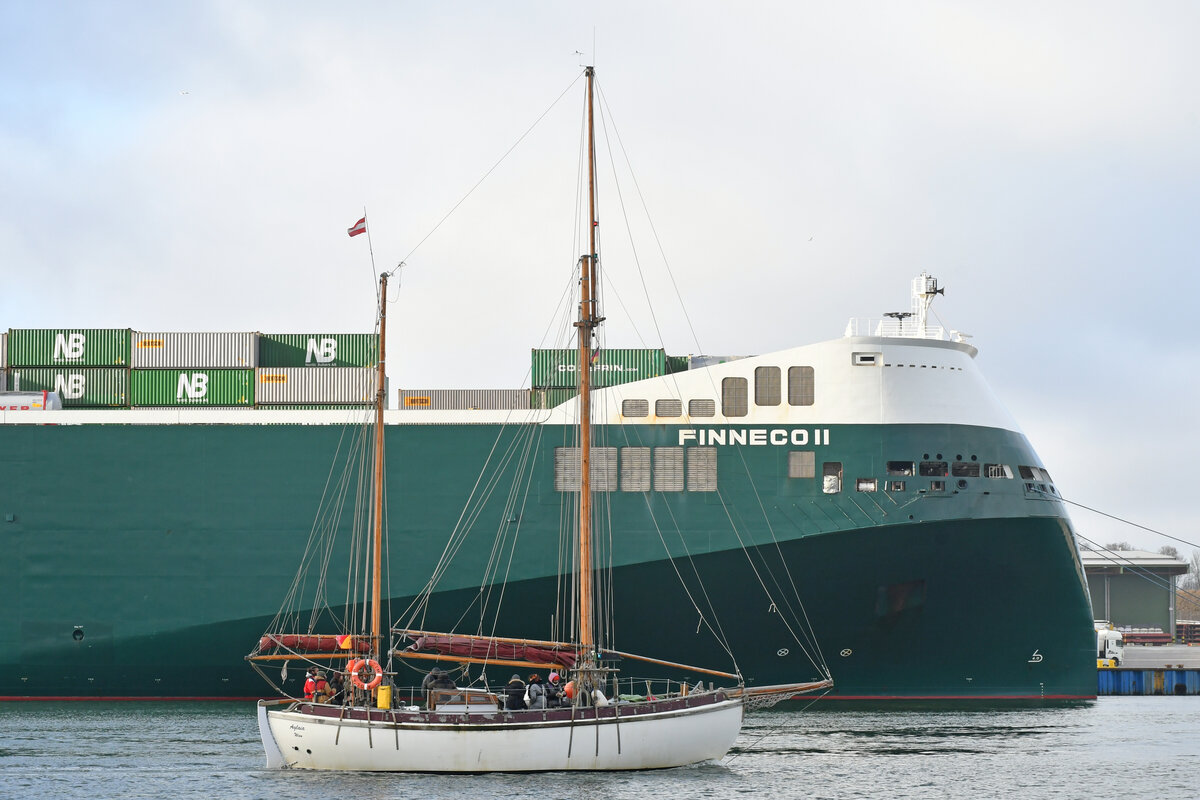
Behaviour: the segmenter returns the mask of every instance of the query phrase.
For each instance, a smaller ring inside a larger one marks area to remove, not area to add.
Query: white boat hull
[[[595,709],[580,709],[574,720],[544,719],[549,715],[525,712],[472,715],[472,722],[436,722],[406,714],[401,721],[348,719],[316,715],[297,709],[273,711],[260,704],[259,723],[269,767],[328,770],[471,773],[576,770],[600,771],[668,768],[722,758],[737,738],[743,718],[743,700],[737,698],[659,712],[597,719]]]

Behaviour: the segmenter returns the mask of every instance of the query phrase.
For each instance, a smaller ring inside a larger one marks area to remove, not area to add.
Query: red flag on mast
[[[366,218],[364,217],[359,220],[351,227],[348,230],[348,235],[351,237],[364,233],[367,229],[366,224]]]

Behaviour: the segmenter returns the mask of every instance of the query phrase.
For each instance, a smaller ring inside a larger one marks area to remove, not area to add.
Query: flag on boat
[[[351,237],[364,233],[367,229],[366,224],[366,218],[364,217],[356,222],[353,226],[348,229],[348,235]]]
[[[337,643],[339,648],[345,650],[350,650],[353,644],[353,639],[352,635],[337,636]]]
[[[591,365],[595,365],[598,361],[600,356],[600,348],[596,348],[593,352],[591,359]]]

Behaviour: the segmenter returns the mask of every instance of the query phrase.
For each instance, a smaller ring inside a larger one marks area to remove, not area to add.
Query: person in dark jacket
[[[545,708],[556,708],[562,706],[562,692],[561,679],[557,672],[551,672],[548,677],[547,682],[543,687],[545,698]]]
[[[328,702],[332,704],[341,704],[345,698],[344,689],[344,679],[341,671],[333,670],[329,679],[329,690],[331,694]]]
[[[527,708],[525,701],[526,686],[518,674],[514,674],[507,685],[505,687],[504,691],[506,698],[506,710],[513,711]]]
[[[547,706],[547,699],[544,685],[541,681],[540,674],[533,673],[528,676],[528,684],[527,695],[529,699],[529,708],[534,709],[545,709]]]
[[[432,708],[433,690],[452,690],[456,688],[455,683],[448,673],[439,667],[434,667],[430,672],[423,680],[421,687],[425,695],[426,703],[427,707]]]

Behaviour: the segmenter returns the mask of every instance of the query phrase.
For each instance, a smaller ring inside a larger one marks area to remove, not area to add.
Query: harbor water
[[[978,798],[982,797],[1069,798],[1095,796],[1094,787],[1118,776],[1121,797],[1195,796],[1197,784],[1194,765],[1200,697],[1113,697],[1065,708],[943,708],[912,710],[848,710],[821,703],[807,709],[751,713],[733,752],[722,762],[648,773],[447,776],[368,774],[326,774],[265,770],[252,703],[6,703],[0,706],[0,796],[74,798],[306,798],[595,798],[604,800],[758,796],[808,798]]]

